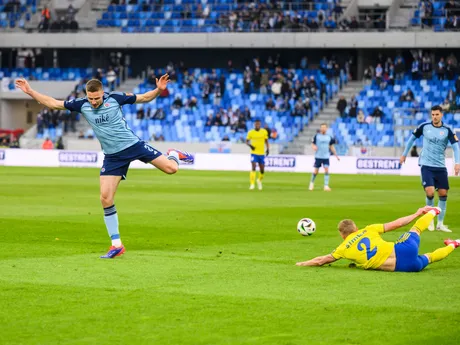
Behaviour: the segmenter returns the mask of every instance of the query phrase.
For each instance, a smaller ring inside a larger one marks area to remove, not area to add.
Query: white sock
[[[120,239],[116,239],[112,240],[112,246],[117,247],[121,247],[122,245],[122,243]]]
[[[175,151],[170,151],[170,153],[168,155],[168,159],[173,160],[179,165],[179,156],[177,152]]]

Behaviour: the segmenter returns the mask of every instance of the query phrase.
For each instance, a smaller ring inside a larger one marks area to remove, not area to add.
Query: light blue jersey
[[[330,146],[334,144],[336,142],[335,141],[331,135],[327,134],[325,134],[317,133],[314,137],[312,141],[317,147],[318,148],[315,154],[315,158],[320,159],[329,159],[330,157]]]
[[[419,166],[424,166],[442,168],[446,168],[445,157],[445,152],[450,142],[456,152],[458,147],[458,140],[456,136],[450,128],[443,124],[439,127],[435,127],[431,122],[425,122],[415,129],[406,147],[404,156],[406,156],[416,138],[420,138],[423,134],[423,148],[420,154],[419,161]],[[458,162],[457,151],[455,155],[455,161]]]
[[[97,108],[93,108],[86,97],[63,102],[64,106],[67,110],[79,112],[82,114],[91,126],[95,134],[101,145],[102,149],[105,154],[113,154],[121,151],[139,142],[140,138],[135,135],[126,122],[124,118],[121,106],[125,104],[133,104],[136,100],[136,96],[118,92],[113,92],[109,94],[104,93],[102,105]]]

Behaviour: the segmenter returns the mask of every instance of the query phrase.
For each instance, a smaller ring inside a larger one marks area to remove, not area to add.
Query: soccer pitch
[[[456,250],[445,260],[430,266],[421,273],[389,273],[352,269],[342,260],[330,267],[304,268],[293,266],[296,262],[328,253],[342,241],[335,227],[341,218],[353,218],[361,228],[369,223],[386,222],[413,212],[424,203],[424,194],[418,177],[380,176],[331,176],[332,193],[322,192],[322,174],[316,180],[317,191],[307,191],[310,175],[267,172],[263,191],[249,191],[249,173],[180,171],[176,176],[168,176],[153,170],[130,170],[127,181],[122,182],[116,197],[121,236],[127,250],[123,257],[112,260],[99,260],[110,245],[99,200],[98,170],[70,168],[13,168],[0,167],[0,345],[19,344],[196,344],[205,345],[238,344],[290,345],[305,344],[460,344],[460,250]],[[446,222],[454,231],[453,238],[460,238],[460,179],[452,177]],[[449,234],[428,231],[422,234],[421,252],[429,252],[441,246]],[[312,237],[302,237],[296,231],[297,221],[304,216],[314,219],[318,230]],[[383,235],[387,240],[395,240],[403,231]]]

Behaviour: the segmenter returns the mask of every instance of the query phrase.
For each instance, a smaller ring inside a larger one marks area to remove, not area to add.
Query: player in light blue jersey
[[[441,106],[433,106],[431,109],[431,115],[432,121],[423,123],[418,127],[414,131],[410,138],[400,159],[400,164],[404,163],[409,152],[415,141],[423,135],[423,148],[419,158],[419,166],[421,166],[421,172],[422,184],[426,194],[426,205],[430,206],[434,206],[434,198],[435,190],[437,190],[439,199],[438,205],[441,209],[436,228],[438,231],[452,232],[444,223],[446,211],[447,195],[449,189],[448,174],[445,161],[445,152],[450,141],[454,154],[454,159],[455,163],[454,170],[456,176],[460,171],[460,154],[457,136],[453,132],[450,128],[443,124],[442,120],[443,115]],[[435,229],[433,220],[428,228],[431,232]]]
[[[333,137],[327,133],[328,128],[327,124],[323,123],[320,127],[320,131],[314,137],[312,141],[312,146],[315,153],[315,158],[314,169],[309,186],[310,191],[314,189],[314,182],[318,173],[320,167],[323,166],[325,171],[324,182],[324,191],[331,191],[329,184],[330,177],[329,172],[330,159],[331,153],[340,161],[340,159],[336,153],[335,146],[334,148],[335,141]]]
[[[166,74],[156,80],[157,88],[142,94],[135,95],[116,92],[105,93],[102,84],[99,80],[93,79],[86,84],[86,97],[68,101],[61,101],[42,94],[32,89],[26,80],[20,78],[16,82],[16,86],[38,102],[51,109],[66,110],[80,112],[92,127],[105,155],[103,165],[100,171],[100,198],[104,211],[104,219],[112,244],[107,254],[100,258],[114,258],[123,254],[125,250],[120,238],[118,216],[114,203],[114,197],[120,181],[126,178],[130,163],[135,160],[139,160],[145,163],[149,163],[167,174],[175,174],[178,170],[180,160],[189,163],[193,162],[193,155],[177,150],[168,150],[166,156],[137,137],[129,127],[123,116],[122,108],[123,104],[147,103],[159,96],[166,88],[170,77]]]

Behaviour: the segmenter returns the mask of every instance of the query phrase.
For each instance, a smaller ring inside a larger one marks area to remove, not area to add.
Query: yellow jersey
[[[382,265],[394,250],[394,243],[385,241],[381,238],[380,234],[384,233],[384,224],[373,224],[375,225],[370,225],[349,235],[331,254],[336,259],[344,258],[353,261],[359,268],[368,269],[376,269]]]
[[[247,140],[250,140],[251,144],[256,149],[252,150],[251,149],[251,154],[260,155],[265,155],[265,140],[268,140],[268,133],[265,129],[261,128],[261,129],[257,131],[258,130],[253,129],[248,132],[247,136]]]

